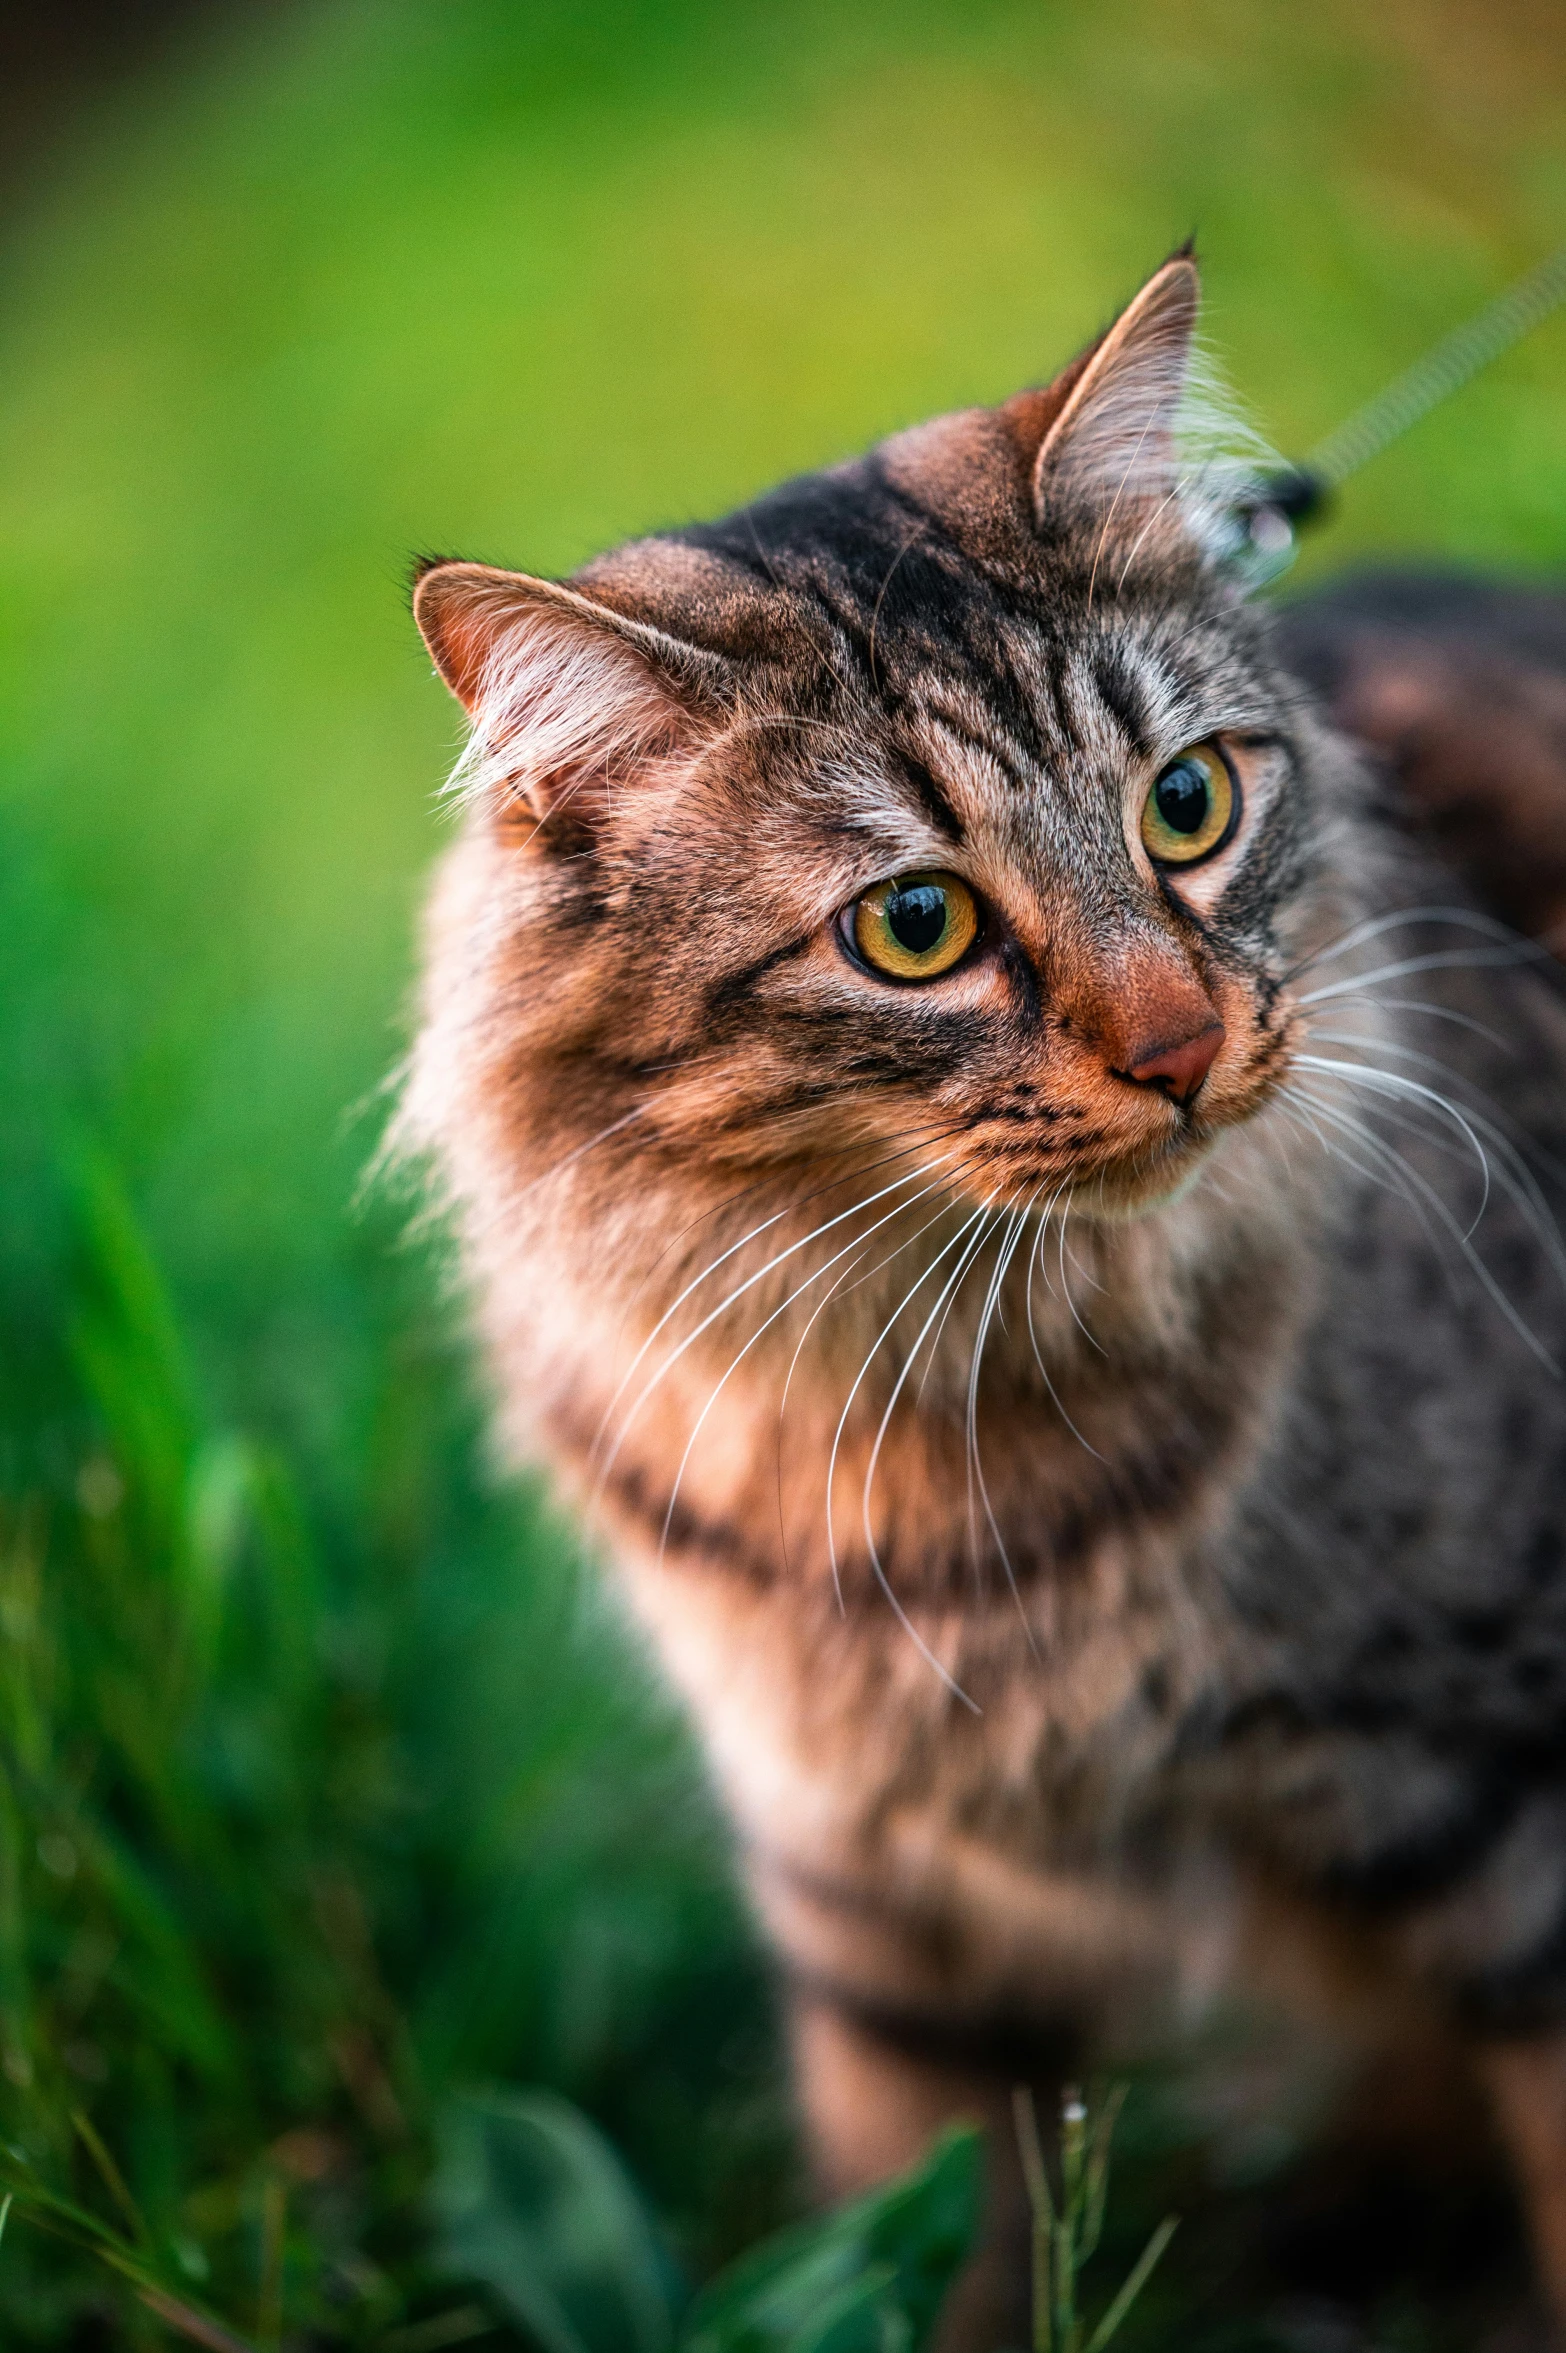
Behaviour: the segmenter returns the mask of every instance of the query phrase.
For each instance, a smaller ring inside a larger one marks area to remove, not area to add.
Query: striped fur
[[[1417,2035],[1546,2035],[1566,2004],[1565,1289],[1540,1154],[1561,1153],[1566,1020],[1551,978],[1486,920],[1288,670],[1274,632],[1217,564],[1177,441],[1196,274],[1177,256],[1095,348],[1042,391],[938,421],[708,526],[631,543],[560,586],[450,563],[426,571],[417,608],[439,667],[473,714],[463,828],[432,901],[422,1027],[400,1124],[456,1218],[510,1445],[547,1464],[602,1537],[700,1724],[797,1999],[801,2062],[828,2173],[870,2176],[991,2071],[1141,2050],[1234,2008],[1304,2015],[1351,2054]],[[979,952],[919,989],[878,982],[844,954],[838,912],[883,876],[953,868],[988,910]],[[1236,841],[1189,875],[1150,867],[1136,825],[1152,777],[1186,744],[1223,741],[1245,793]],[[1189,1108],[1127,1074],[1213,1016],[1223,1048]]]

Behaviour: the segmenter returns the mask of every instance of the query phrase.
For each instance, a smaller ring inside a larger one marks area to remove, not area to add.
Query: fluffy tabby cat
[[[1466,2071],[1484,2084],[1524,2190],[1544,2281],[1566,2311],[1566,1314],[1547,1155],[1566,1151],[1566,1015],[1552,969],[1464,895],[1540,931],[1566,907],[1561,627],[1551,603],[1420,589],[1345,597],[1280,626],[1239,594],[1175,435],[1199,292],[1184,253],[1049,387],[932,422],[711,525],[643,538],[557,584],[454,560],[423,569],[415,609],[436,664],[471,716],[463,831],[437,887],[404,1133],[433,1154],[458,1223],[511,1439],[599,1517],[634,1603],[700,1724],[788,1980],[800,2084],[825,2179],[847,2188],[907,2161],[942,2114],[995,2104],[1009,2082],[1154,2048],[1227,2004],[1295,2018],[1302,2049],[1425,2095]],[[996,2279],[969,2288],[953,2337],[994,2343]],[[1382,760],[1352,748],[1303,673]]]

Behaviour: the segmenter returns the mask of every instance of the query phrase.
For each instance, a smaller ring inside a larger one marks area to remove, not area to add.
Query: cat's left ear
[[[435,562],[422,570],[413,592],[414,615],[437,669],[472,719],[475,739],[465,766],[479,789],[525,803],[553,842],[574,844],[612,807],[615,789],[706,739],[722,716],[724,675],[721,659],[572,587],[475,563]]]
[[[1046,429],[1031,472],[1036,519],[1043,528],[1066,513],[1094,510],[1131,519],[1152,507],[1170,505],[1177,482],[1176,417],[1187,387],[1200,300],[1200,279],[1192,253],[1183,250],[1158,269],[1072,375],[1066,398]]]

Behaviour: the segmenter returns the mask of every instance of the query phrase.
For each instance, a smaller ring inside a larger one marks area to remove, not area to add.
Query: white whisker
[[[1085,1323],[1073,1299],[1066,1270],[1066,1237],[1071,1205],[1069,1198],[1062,1211],[1059,1229],[1059,1248],[1058,1257],[1062,1292],[1067,1306],[1077,1326],[1092,1347],[1101,1355],[1105,1354],[1104,1349]]]
[[[924,1393],[938,1358],[945,1327],[956,1301],[957,1294],[954,1289],[942,1314],[927,1351],[925,1368],[915,1398],[916,1405],[922,1404]]]
[[[1431,1184],[1393,1148],[1337,1107],[1325,1104],[1320,1097],[1296,1088],[1296,1095],[1309,1102],[1317,1114],[1353,1137],[1381,1164],[1391,1164],[1417,1193],[1455,1243],[1491,1299],[1516,1334],[1548,1370],[1559,1375],[1555,1360],[1507,1297],[1449,1207]]]
[[[855,1257],[837,1278],[811,1312],[790,1359],[780,1394],[776,1438],[776,1478],[780,1549],[784,1572],[788,1573],[788,1544],[783,1498],[783,1433],[788,1400],[795,1371],[813,1329],[862,1260]]]
[[[911,1300],[976,1225],[981,1242],[990,1205],[986,1202],[973,1212],[912,1285],[873,1344],[852,1384],[837,1424],[828,1465],[826,1503],[829,1554],[840,1608],[844,1607],[832,1509],[836,1463],[849,1413],[877,1354]],[[914,1626],[892,1589],[872,1540],[869,1553],[877,1580],[901,1625],[946,1686],[975,1714],[980,1713],[974,1701],[963,1691]],[[947,1290],[960,1280],[976,1245],[965,1246],[957,1268],[944,1287],[899,1376],[876,1439],[866,1483],[866,1510],[868,1515],[868,1493],[883,1436],[909,1369]]]
[[[860,1211],[931,1172],[923,1167],[908,1171],[875,1194],[824,1221],[767,1260],[763,1266],[735,1288],[683,1340],[644,1387],[622,1423],[599,1479],[600,1489],[624,1439],[649,1396],[677,1361],[732,1305],[788,1259]],[[647,1336],[606,1407],[594,1447],[600,1444],[621,1397],[661,1332],[700,1285],[750,1243],[796,1212],[799,1204],[790,1202],[716,1257],[684,1287]]]
[[[914,1140],[857,1167],[845,1170],[795,1197],[779,1215],[789,1215],[807,1204],[913,1154],[930,1143],[948,1140],[955,1131],[936,1128],[920,1134]],[[725,1195],[680,1226],[646,1269],[624,1309],[626,1317],[668,1254],[700,1226],[747,1198],[776,1184],[776,1172],[770,1172]],[[822,1155],[823,1162],[844,1158],[863,1147],[857,1143],[843,1148],[841,1152]],[[719,1256],[693,1280],[692,1289],[725,1261]],[[740,1239],[739,1248],[767,1229],[765,1224]],[[656,1327],[644,1344],[643,1354],[657,1336]],[[605,1412],[604,1424],[618,1399],[619,1391]],[[670,1312],[675,1312],[682,1301],[676,1299]],[[635,1363],[628,1370],[627,1380],[634,1375]],[[598,1435],[604,1435],[602,1423]]]
[[[535,1191],[577,1163],[589,1153],[646,1115],[653,1106],[644,1101],[608,1124],[564,1155],[510,1196],[509,1206],[515,1206]]]
[[[1484,1023],[1461,1011],[1425,1000],[1380,997],[1367,990],[1363,994],[1363,1001],[1373,1012],[1384,1013],[1394,1011],[1414,1013],[1461,1027],[1502,1052],[1515,1051],[1511,1042]],[[1352,1007],[1356,1001],[1355,993],[1349,991],[1337,1001],[1339,1007]],[[1311,1034],[1326,1037],[1329,1033],[1315,1030],[1313,1024]]]
[[[1470,1145],[1482,1174],[1483,1196],[1474,1220],[1476,1226],[1488,1203],[1491,1186],[1490,1161],[1479,1135],[1460,1109],[1437,1090],[1403,1074],[1352,1063],[1336,1058],[1302,1054],[1295,1057],[1298,1068],[1320,1072],[1360,1087],[1369,1093],[1418,1103],[1451,1120]]]
[[[1566,1169],[1533,1139],[1509,1134],[1502,1122],[1505,1116],[1488,1096],[1480,1096],[1497,1116],[1466,1103],[1461,1108],[1478,1133],[1491,1143],[1527,1196],[1534,1211],[1543,1222],[1541,1232],[1553,1243],[1557,1230],[1553,1214],[1528,1165],[1524,1147],[1543,1165],[1566,1182]],[[1354,1047],[1372,1047],[1458,1084],[1469,1085],[1464,1075],[1425,1051],[1377,1035],[1368,1039],[1358,1034],[1317,1029],[1313,1024],[1308,1032],[1312,1039]],[[1488,1038],[1493,1036],[1476,1024],[1467,1024]],[[1396,1079],[1396,1073],[1382,1073],[1389,1080]],[[1374,1063],[1362,1066],[1374,1071]]]
[[[972,1489],[976,1480],[985,1514],[1029,1646],[1037,1660],[1039,1654],[1036,1639],[1022,1600],[1013,1565],[992,1504],[984,1474],[978,1440],[977,1411],[979,1385],[985,1342],[1010,1267],[1039,1187],[1024,1206],[1012,1213],[999,1253],[976,1336],[970,1367],[967,1408],[967,1459],[969,1471],[969,1498],[970,1541],[977,1565],[977,1534],[973,1526]]]
[[[1034,1358],[1050,1400],[1070,1433],[1094,1459],[1103,1462],[1105,1458],[1087,1440],[1064,1406],[1045,1361],[1038,1336],[1033,1306],[1033,1282],[1035,1269],[1042,1273],[1047,1288],[1054,1295],[1043,1260],[1042,1245],[1049,1219],[1067,1187],[1068,1180],[1062,1180],[1040,1218],[1028,1264],[1025,1291],[1028,1332]]]
[[[1411,1181],[1411,1173],[1401,1155],[1351,1114],[1299,1089],[1291,1093],[1290,1107],[1296,1119],[1303,1122],[1321,1150],[1379,1188],[1395,1193],[1409,1208],[1433,1249],[1439,1253],[1442,1241]],[[1372,1155],[1370,1165],[1323,1135],[1316,1121],[1323,1120],[1358,1147]],[[1472,1259],[1473,1254],[1466,1235],[1459,1231],[1455,1234],[1464,1255]]]
[[[1497,940],[1504,939],[1522,946],[1526,953],[1532,946],[1521,934],[1499,920],[1473,909],[1457,905],[1418,905],[1362,919],[1322,948],[1288,969],[1282,976],[1287,983],[1312,970],[1317,970],[1390,931],[1424,922],[1450,924],[1456,928],[1475,930]]]
[[[1355,993],[1363,993],[1381,981],[1401,978],[1422,971],[1496,968],[1526,960],[1532,945],[1519,939],[1514,946],[1433,951],[1401,959],[1365,974],[1355,975],[1300,995],[1299,1004],[1308,1006]]]
[[[1494,1153],[1497,1179],[1510,1200],[1527,1216],[1531,1230],[1547,1251],[1561,1280],[1566,1284],[1566,1255],[1554,1216],[1540,1186],[1514,1142],[1494,1120],[1469,1106],[1458,1107],[1451,1099],[1400,1072],[1389,1072],[1372,1066],[1344,1063],[1328,1057],[1298,1056],[1300,1067],[1321,1069],[1373,1094],[1417,1102],[1450,1120],[1465,1137],[1484,1169],[1487,1201],[1490,1181],[1490,1153]]]
[[[870,1236],[938,1188],[934,1182],[922,1192],[892,1208],[799,1283],[744,1342],[710,1392],[706,1402],[691,1429],[672,1484],[660,1540],[659,1557],[661,1561],[667,1542],[683,1477],[703,1427],[732,1375],[773,1324],[817,1281],[844,1258],[862,1249]]]

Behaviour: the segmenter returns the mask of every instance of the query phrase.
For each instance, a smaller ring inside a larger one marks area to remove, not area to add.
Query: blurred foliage
[[[909,2174],[828,2217],[783,2231],[731,2267],[693,2302],[612,2153],[582,2116],[557,2101],[533,2095],[471,2095],[452,2104],[436,2191],[444,2259],[456,2276],[486,2283],[544,2353],[919,2353],[928,2343],[947,2290],[976,2239],[982,2182],[981,2137],[973,2128],[950,2131]]]
[[[84,109],[0,234],[0,1069],[0,2112],[41,2179],[101,2219],[115,2202],[73,2108],[120,2168],[165,2280],[234,2313],[263,2291],[352,2335],[439,2319],[424,2215],[437,2117],[464,2082],[531,2083],[581,2105],[625,2152],[687,2277],[699,2280],[787,2212],[794,2197],[767,1987],[687,1741],[544,1505],[491,1473],[438,1256],[403,1239],[406,1206],[359,1190],[402,1037],[420,880],[441,837],[431,798],[457,729],[408,625],[400,586],[413,550],[456,549],[555,571],[626,531],[711,510],[916,417],[1046,375],[1193,225],[1207,262],[1212,337],[1269,436],[1296,451],[1561,235],[1566,179],[1556,13],[1541,0],[1258,9],[1247,0],[775,0],[326,0],[215,17],[177,64]],[[1566,533],[1559,318],[1357,481],[1310,564],[1377,552],[1558,566]],[[93,2343],[99,2272],[13,2222],[0,2250],[0,2334],[25,2347]],[[1153,2127],[1128,2169],[1127,2263],[1171,2200]],[[1148,2293],[1162,2321],[1224,2266],[1191,2228]]]
[[[765,2005],[680,1742],[584,1596],[570,1540],[543,1519],[498,1514],[471,1482],[459,1370],[407,1349],[398,1537],[377,1520],[323,1529],[275,1452],[204,1423],[169,1303],[116,1180],[100,1155],[75,1154],[67,1353],[81,1385],[74,1476],[10,1509],[0,1548],[0,2117],[6,2139],[55,2193],[103,2203],[95,2135],[126,2175],[151,2248],[233,2311],[253,2299],[270,2184],[291,2197],[289,2310],[381,2327],[409,2294],[436,2104],[451,2083],[504,2068],[584,2099],[644,2151],[687,2260],[700,2268],[750,2236],[779,2199],[783,2144],[769,2101]],[[14,2230],[0,2262],[5,2342],[55,2342],[92,2282]],[[520,1537],[534,1573],[507,1577],[501,1563]]]
[[[424,2319],[398,2324],[398,2283],[371,2270],[354,2281],[339,2273],[336,2296],[303,2298],[316,2309],[301,2316],[297,2233],[290,2235],[288,2182],[274,2171],[263,2186],[254,2334],[215,2313],[180,2273],[207,2280],[206,2250],[186,2235],[160,2246],[104,2143],[79,2111],[72,2120],[117,2217],[113,2225],[46,2185],[22,2151],[0,2151],[0,2174],[12,2185],[0,2210],[0,2231],[13,2208],[106,2269],[129,2294],[134,2333],[145,2336],[147,2318],[211,2353],[277,2353],[303,2316],[311,2344],[371,2343],[383,2353],[439,2353],[445,2346],[520,2335],[538,2353],[926,2353],[952,2283],[976,2243],[982,2191],[982,2136],[972,2127],[950,2129],[911,2170],[838,2212],[776,2234],[693,2298],[610,2146],[580,2111],[549,2095],[466,2094],[448,2102],[434,2201],[443,2226],[425,2269],[431,2278],[478,2288],[484,2301],[443,2302]],[[1088,2353],[1107,2343],[1141,2285],[1133,2276]]]

